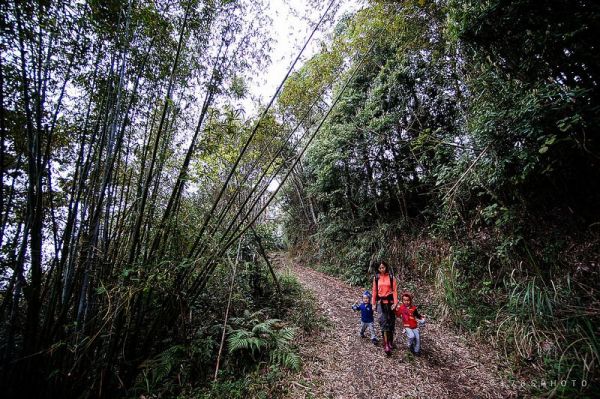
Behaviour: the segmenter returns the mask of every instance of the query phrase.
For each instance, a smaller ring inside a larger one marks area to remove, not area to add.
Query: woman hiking
[[[393,337],[395,326],[395,321],[396,317],[394,311],[397,305],[398,301],[397,287],[396,282],[386,262],[382,260],[379,265],[373,281],[373,290],[372,305],[375,307],[378,314],[378,319],[382,334],[384,351],[389,356],[392,350]]]

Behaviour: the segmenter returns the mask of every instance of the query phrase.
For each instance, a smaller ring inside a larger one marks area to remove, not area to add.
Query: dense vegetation
[[[247,94],[247,81],[268,62],[268,22],[261,1],[229,0],[62,0],[50,2],[1,1],[0,77],[0,390],[5,397],[252,397],[285,395],[274,382],[301,365],[293,343],[294,332],[317,327],[311,302],[292,277],[274,272],[267,253],[281,245],[274,214],[285,214],[285,245],[326,270],[358,285],[367,283],[372,259],[389,259],[405,287],[432,286],[437,296],[436,318],[453,322],[460,329],[492,340],[517,372],[535,378],[578,380],[577,386],[557,386],[557,394],[597,393],[599,351],[598,264],[600,257],[599,38],[592,33],[600,19],[600,8],[593,0],[373,1],[340,21],[320,51],[289,77],[277,101],[260,108],[260,116],[248,117],[240,105]],[[280,203],[273,208],[275,182],[284,183]]]
[[[599,38],[592,33],[600,18],[600,6],[594,1],[445,1],[376,2],[339,24],[332,41],[288,81],[280,102],[283,113],[294,119],[324,91],[341,98],[317,136],[286,191],[287,239],[299,254],[356,284],[366,284],[372,259],[389,258],[406,288],[421,280],[433,287],[438,298],[437,318],[450,320],[459,328],[492,340],[513,365],[513,372],[527,375],[531,381],[576,379],[576,386],[558,387],[555,394],[598,393],[600,313],[598,306],[600,243],[600,107]],[[538,393],[555,390],[555,386],[530,385]],[[339,78],[354,73],[350,84],[342,90]]]
[[[278,284],[265,254],[274,248],[272,226],[263,215],[272,192],[267,189],[273,178],[293,162],[282,125],[266,109],[260,120],[246,117],[238,103],[247,93],[245,81],[266,64],[269,47],[268,18],[254,18],[264,12],[262,2],[177,0],[167,1],[63,1],[44,2],[1,1],[0,82],[1,130],[0,189],[0,389],[3,397],[136,397],[147,395],[244,395],[278,376],[282,369],[298,369],[299,360],[291,343],[296,328],[309,326],[287,302],[300,296],[298,284],[285,275]]]

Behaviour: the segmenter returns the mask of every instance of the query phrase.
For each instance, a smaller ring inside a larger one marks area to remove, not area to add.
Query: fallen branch
[[[311,389],[310,388],[295,381],[292,381],[292,385],[293,384],[300,387],[305,389],[307,390]]]

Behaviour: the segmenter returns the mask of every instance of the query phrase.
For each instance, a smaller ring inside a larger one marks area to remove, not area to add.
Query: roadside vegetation
[[[598,306],[599,288],[600,231],[598,206],[600,189],[599,102],[597,41],[588,31],[600,14],[600,8],[591,2],[427,1],[377,2],[339,24],[332,42],[288,81],[280,103],[292,118],[312,94],[333,83],[332,96],[341,91],[336,73],[320,71],[343,69],[356,74],[298,168],[286,192],[287,239],[295,255],[354,284],[368,287],[371,262],[380,258],[390,261],[405,288],[430,287],[436,297],[434,310],[436,317],[494,344],[500,354],[511,361],[514,375],[529,377],[531,394],[557,394],[564,397],[598,394],[600,310]],[[356,49],[370,54],[364,61],[354,56]]]
[[[600,316],[598,263],[600,258],[600,82],[597,27],[600,7],[592,0],[368,1],[354,14],[333,18],[338,2],[334,0],[319,8],[322,18],[311,27],[330,32],[315,55],[294,65],[270,103],[256,105],[258,115],[249,115],[241,104],[252,99],[248,82],[268,64],[271,28],[262,1],[209,0],[62,0],[50,2],[0,1],[0,389],[5,397],[256,397],[286,395],[278,381],[302,366],[293,337],[321,326],[311,301],[291,276],[276,274],[268,253],[283,248],[356,285],[368,285],[372,260],[386,258],[406,288],[430,287],[435,297],[435,316],[462,331],[493,342],[500,355],[511,361],[513,375],[536,381],[576,381],[576,385],[530,386],[532,394],[598,396]]]

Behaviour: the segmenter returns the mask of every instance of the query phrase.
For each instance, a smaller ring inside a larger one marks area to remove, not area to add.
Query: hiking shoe
[[[421,353],[419,352],[413,352],[414,354],[414,356],[419,357],[421,356]]]
[[[378,342],[377,338],[372,338],[371,340],[374,345],[377,345]]]
[[[384,348],[385,353],[389,356],[390,354],[391,356],[391,345],[390,347],[389,343],[385,343]]]

